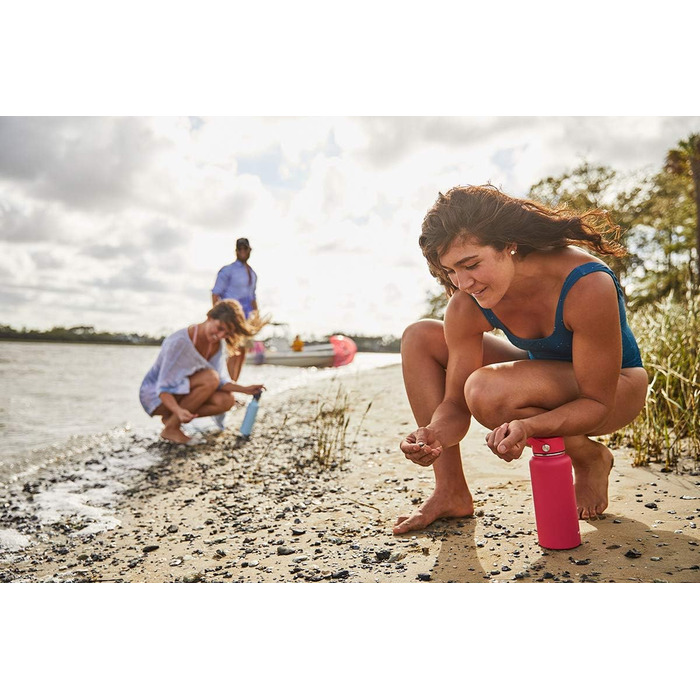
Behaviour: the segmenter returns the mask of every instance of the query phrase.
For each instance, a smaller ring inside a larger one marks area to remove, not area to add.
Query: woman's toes
[[[401,516],[396,520],[395,527],[397,527],[398,526],[407,520],[408,520],[408,516]]]
[[[404,534],[411,531],[424,529],[427,525],[425,517],[422,513],[416,513],[411,516],[403,516],[398,519],[393,529],[393,534]]]

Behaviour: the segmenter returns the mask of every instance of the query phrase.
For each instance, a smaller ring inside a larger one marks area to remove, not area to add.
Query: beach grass
[[[321,397],[317,399],[312,438],[313,446],[313,460],[322,467],[333,467],[348,460],[348,451],[357,441],[357,435],[373,403],[369,403],[357,423],[352,441],[347,438],[351,420],[351,396],[341,385],[333,397]]]
[[[325,467],[333,466],[344,460],[345,456],[346,438],[349,422],[349,398],[347,393],[341,385],[333,399],[319,398],[314,422],[313,441],[313,457],[318,464]]]
[[[666,471],[683,471],[690,461],[694,470],[700,461],[700,358],[698,353],[700,342],[700,299],[690,293],[680,300],[671,295],[659,302],[643,307],[630,315],[630,324],[638,341],[644,365],[649,375],[648,397],[644,410],[634,422],[611,437],[611,444],[624,444],[634,450],[634,465],[641,466],[652,462],[663,463]]]

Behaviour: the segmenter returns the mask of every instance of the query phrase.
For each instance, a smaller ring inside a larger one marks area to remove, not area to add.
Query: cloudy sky
[[[341,331],[351,334],[395,335],[424,312],[426,295],[437,288],[416,245],[422,219],[438,192],[459,184],[493,183],[512,195],[523,195],[539,178],[562,173],[585,158],[627,172],[659,168],[666,151],[692,131],[700,131],[700,117],[588,117],[206,118],[0,117],[0,324],[46,329],[56,325],[91,325],[104,330],[164,334],[203,318],[210,305],[210,291],[219,268],[234,259],[235,239],[246,235],[254,248],[250,262],[259,275],[258,298],[261,310],[306,336]]]

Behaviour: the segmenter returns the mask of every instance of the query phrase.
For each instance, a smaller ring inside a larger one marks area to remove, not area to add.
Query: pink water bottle
[[[528,438],[528,444],[532,447],[533,455],[529,462],[535,514],[539,544],[544,548],[558,550],[573,549],[581,544],[578,515],[572,469],[572,463],[565,451],[564,439],[560,437],[538,438]]]

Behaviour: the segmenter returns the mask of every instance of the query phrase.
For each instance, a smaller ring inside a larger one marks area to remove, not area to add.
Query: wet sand
[[[396,365],[262,399],[252,439],[242,442],[233,426],[196,447],[170,447],[154,441],[142,447],[154,464],[139,472],[118,499],[98,532],[88,514],[57,523],[41,523],[32,512],[31,504],[49,485],[47,479],[15,484],[1,495],[5,504],[0,529],[5,535],[0,552],[0,582],[629,582],[700,582],[700,476],[663,473],[660,465],[632,468],[630,455],[624,448],[615,450],[615,468],[610,480],[610,505],[604,519],[581,523],[582,545],[572,551],[545,551],[537,542],[526,457],[509,464],[495,458],[484,445],[485,428],[476,425],[462,444],[465,469],[476,503],[476,517],[438,521],[425,530],[394,537],[392,524],[431,494],[433,473],[404,460],[397,443],[414,425],[403,389],[400,367]],[[346,462],[337,450],[332,464],[320,465],[313,457],[316,438],[324,422],[318,419],[319,407],[338,407],[338,392],[349,399]],[[238,426],[243,416],[233,414],[228,425]]]

